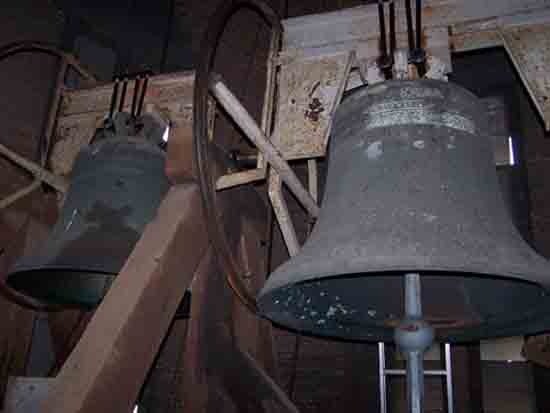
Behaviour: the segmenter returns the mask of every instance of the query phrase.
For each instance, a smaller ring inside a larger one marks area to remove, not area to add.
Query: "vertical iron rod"
[[[378,13],[379,19],[380,41],[380,49],[381,57],[387,57],[387,43],[386,36],[385,17],[383,0],[378,0]]]
[[[391,0],[389,6],[389,19],[390,41],[390,55],[393,62],[394,56],[394,54],[396,50],[396,41],[395,18],[395,5],[394,0]]]
[[[406,318],[412,319],[421,318],[422,314],[421,299],[420,274],[416,273],[405,274],[405,312]]]
[[[379,341],[378,346],[379,372],[379,377],[380,409],[380,413],[387,413],[387,393],[386,371],[385,348],[385,343]]]
[[[378,59],[378,67],[383,73],[386,79],[392,79],[393,54],[388,54],[388,46],[386,29],[385,16],[385,5],[384,7],[385,0],[378,0],[379,30],[380,28],[380,55]],[[391,44],[391,38],[390,41]]]
[[[114,80],[114,85],[111,100],[109,114],[109,119],[112,119],[115,111],[116,105],[118,98],[118,96],[119,80],[117,76]]]
[[[126,96],[127,88],[128,78],[129,77],[125,76],[123,78],[123,83],[119,105],[118,112],[122,112],[123,110]]]
[[[447,405],[447,413],[454,413],[454,399],[453,395],[452,372],[452,365],[451,352],[451,348],[449,343],[445,343],[444,347],[445,351],[445,359],[446,383]]]
[[[424,380],[423,357],[423,351],[417,350],[409,350],[405,352],[406,354],[407,364],[406,368],[407,376],[407,397],[410,413],[423,413]],[[422,318],[421,294],[420,275],[417,273],[410,273],[405,275],[405,318],[411,320]]]
[[[422,48],[421,42],[422,34],[422,1],[420,0],[416,0],[416,46],[417,50]]]
[[[405,0],[406,14],[407,33],[409,50],[411,52],[413,51],[415,47],[413,30],[412,21],[412,15],[411,0]]]
[[[407,352],[407,396],[410,413],[423,413],[424,378],[423,365],[423,353],[419,351]]]
[[[139,101],[137,108],[137,111],[136,116],[140,116],[141,115],[145,97],[147,91],[148,81],[148,74],[145,74],[144,77],[141,88],[141,91]]]
[[[137,105],[138,97],[141,87],[141,76],[137,75],[134,83],[134,87],[132,100],[131,109],[131,116],[134,117],[136,116]]]

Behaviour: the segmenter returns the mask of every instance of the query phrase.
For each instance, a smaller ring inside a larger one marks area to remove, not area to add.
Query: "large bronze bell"
[[[124,264],[142,233],[146,224],[153,218],[162,199],[170,186],[164,172],[165,153],[158,145],[145,139],[117,134],[108,138],[98,140],[82,149],[75,162],[71,176],[71,183],[60,216],[43,248],[34,255],[22,257],[8,276],[8,284],[20,292],[50,303],[90,307],[97,305]]]
[[[422,316],[435,330],[436,338],[452,342],[539,332],[550,328],[550,265],[525,243],[514,226],[500,192],[487,130],[487,117],[480,101],[468,91],[450,83],[428,80],[412,81],[391,81],[358,90],[342,103],[334,118],[326,186],[320,217],[300,254],[283,264],[270,276],[258,299],[260,311],[275,323],[298,332],[341,339],[372,341],[391,341],[396,327],[404,315],[404,274],[419,273],[422,284]]]

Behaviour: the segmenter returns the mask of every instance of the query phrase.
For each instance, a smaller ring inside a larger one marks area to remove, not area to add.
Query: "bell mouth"
[[[395,327],[404,316],[404,272],[383,272],[341,275],[305,281],[284,286],[262,293],[258,300],[260,312],[277,325],[304,334],[351,341],[392,341]],[[466,342],[542,331],[550,326],[550,299],[545,288],[535,283],[506,277],[454,272],[431,272],[421,272],[422,304],[423,318],[430,323],[435,330],[437,340],[451,342]]]
[[[82,309],[93,309],[98,305],[108,290],[116,274],[93,271],[64,269],[55,269],[49,268],[18,271],[10,274],[7,281],[8,285],[20,293],[34,298],[45,303],[67,307],[74,307]]]

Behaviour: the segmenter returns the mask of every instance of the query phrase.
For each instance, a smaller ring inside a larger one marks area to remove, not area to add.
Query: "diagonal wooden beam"
[[[140,388],[159,348],[177,308],[192,278],[208,247],[207,237],[202,214],[201,201],[198,188],[193,182],[173,187],[162,202],[156,217],[146,228],[140,240],[91,320],[80,341],[65,363],[50,390],[48,398],[42,407],[41,412],[62,413],[131,412]]]
[[[186,411],[190,413],[226,413],[235,411],[261,413],[299,413],[298,409],[280,387],[265,371],[258,361],[246,351],[240,348],[235,338],[233,320],[228,316],[232,303],[232,294],[227,286],[212,254],[210,258],[202,262],[193,285],[193,294],[184,361],[185,366],[182,392]],[[232,402],[220,409],[218,401],[222,397]]]

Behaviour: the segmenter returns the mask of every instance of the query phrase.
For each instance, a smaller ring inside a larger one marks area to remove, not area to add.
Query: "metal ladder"
[[[406,376],[406,370],[402,369],[386,369],[385,343],[379,341],[378,346],[379,376],[380,404],[380,413],[387,413],[387,376]],[[444,376],[447,398],[447,413],[453,413],[453,397],[452,378],[451,355],[450,343],[444,343],[444,354],[445,368],[442,370],[425,370],[424,373],[427,376]]]

